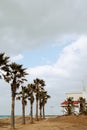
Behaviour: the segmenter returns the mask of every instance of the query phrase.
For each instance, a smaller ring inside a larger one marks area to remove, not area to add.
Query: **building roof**
[[[65,101],[61,103],[62,108],[63,107],[67,106],[68,103],[65,99]],[[73,101],[74,106],[75,105],[78,105],[80,103],[78,102],[80,101],[77,100]]]

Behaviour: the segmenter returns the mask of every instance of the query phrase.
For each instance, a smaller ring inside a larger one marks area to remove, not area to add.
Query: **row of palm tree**
[[[0,53],[0,78],[1,80],[4,76],[4,79],[5,81],[10,84],[11,88],[12,103],[11,106],[11,127],[14,128],[15,128],[15,112],[14,114],[15,108],[15,100],[17,95],[17,99],[21,99],[22,103],[22,108],[23,122],[21,123],[25,124],[25,107],[27,103],[27,98],[30,102],[30,122],[33,122],[33,107],[34,99],[36,99],[36,120],[38,120],[38,106],[41,106],[39,107],[40,111],[40,117],[42,117],[42,109],[43,111],[43,117],[45,117],[44,107],[46,103],[48,98],[49,98],[51,97],[47,94],[47,90],[46,92],[44,88],[45,84],[45,81],[41,79],[36,78],[32,84],[29,84],[25,86],[22,85],[27,81],[26,76],[27,75],[29,74],[26,72],[26,68],[23,68],[23,65],[20,65],[14,62],[12,63],[10,63],[10,57],[8,57],[4,54],[6,53]],[[21,86],[21,91],[19,92],[17,91],[20,86]]]
[[[23,124],[25,124],[25,107],[27,103],[27,99],[29,100],[30,104],[30,123],[33,123],[33,106],[35,98],[36,100],[36,120],[38,120],[38,114],[39,116],[38,112],[38,108],[40,111],[40,118],[45,118],[45,113],[44,109],[46,102],[47,104],[47,99],[51,97],[47,94],[47,92],[43,87],[45,84],[45,82],[41,79],[36,78],[34,81],[34,83],[30,84],[29,84],[26,86],[22,86],[22,90],[18,93],[17,94],[17,99],[20,100],[21,98],[22,104],[22,110],[23,120]],[[38,92],[37,90],[38,88]],[[39,105],[39,108],[38,107]]]

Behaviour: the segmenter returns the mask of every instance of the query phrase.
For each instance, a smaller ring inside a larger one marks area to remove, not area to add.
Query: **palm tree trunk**
[[[12,99],[11,110],[11,127],[14,128],[15,128],[15,117],[14,113],[15,107],[15,96],[13,96],[15,94],[12,94]]]
[[[40,107],[39,105],[40,109],[40,120],[42,117],[42,111],[41,100],[40,101]]]
[[[45,107],[44,109],[45,106],[43,104],[43,118],[45,118]]]
[[[30,103],[30,123],[33,123],[33,105],[34,104]]]
[[[36,99],[36,120],[38,120],[38,99]]]
[[[40,118],[42,118],[42,108],[40,108]]]
[[[22,117],[22,123],[25,124],[25,105],[26,104],[22,103],[22,115],[23,119]]]

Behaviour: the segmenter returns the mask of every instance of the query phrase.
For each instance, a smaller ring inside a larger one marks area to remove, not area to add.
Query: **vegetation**
[[[34,91],[35,87],[34,84],[28,84],[28,94],[27,92],[28,96],[28,100],[30,101],[30,123],[33,123],[33,109],[34,97]]]
[[[44,80],[36,78],[34,81],[35,88],[36,98],[36,120],[38,120],[38,106],[40,94],[40,91],[41,93],[44,89],[45,84]]]
[[[5,75],[5,79],[9,84],[10,82],[11,90],[12,101],[11,108],[11,124],[12,128],[15,128],[15,112],[14,114],[15,108],[15,101],[17,90],[20,86],[20,85],[24,83],[25,80],[26,82],[26,79],[24,78],[27,74],[25,70],[27,70],[23,68],[22,65],[16,64],[15,62],[10,64],[9,63],[7,74]]]
[[[27,81],[26,76],[27,75],[29,74],[27,73],[25,68],[23,68],[23,65],[18,64],[14,62],[15,63],[9,63],[9,59],[10,59],[9,57],[5,56],[5,53],[0,53],[0,79],[4,78],[5,81],[10,84],[11,90],[11,95],[12,99],[11,106],[11,127],[14,128],[15,128],[15,99],[20,100],[21,100],[22,104],[22,116],[23,118],[22,123],[25,124],[25,107],[27,104],[27,100],[31,101],[30,102],[30,122],[33,123],[33,109],[34,99],[36,99],[36,118],[38,121],[38,111],[39,109],[37,108],[40,108],[40,118],[42,118],[42,109],[43,111],[43,118],[45,118],[45,104],[47,103],[47,99],[51,97],[47,94],[47,90],[46,92],[44,88],[45,84],[45,82],[43,79],[35,78],[37,79],[33,80],[33,83],[31,84],[29,84],[25,86],[22,85]],[[18,93],[19,87],[21,87],[21,89]]]
[[[83,114],[87,115],[87,109],[86,102],[85,98],[81,97],[79,99],[80,106],[79,110],[79,114]]]
[[[5,78],[5,74],[8,70],[8,67],[9,57],[5,56],[5,53],[0,53],[0,79],[2,79],[3,75]]]
[[[67,104],[66,109],[67,115],[70,115],[74,113],[74,105],[73,98],[69,97],[67,100]]]
[[[27,90],[26,86],[22,86],[21,88],[23,89],[18,93],[17,94],[17,98],[15,99],[20,100],[21,100],[22,104],[22,118],[23,116],[22,120],[22,124],[25,124],[25,107],[27,104]]]

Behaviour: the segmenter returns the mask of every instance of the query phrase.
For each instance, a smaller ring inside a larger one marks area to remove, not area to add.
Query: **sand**
[[[48,118],[44,119],[45,120],[34,121],[34,123],[32,124],[29,123],[29,117],[26,117],[26,124],[24,125],[22,125],[22,119],[19,117],[16,118],[16,130],[87,130],[87,116],[83,116],[83,115],[81,116],[64,116]],[[10,119],[8,118],[6,119],[0,119],[0,130],[11,130],[10,123]]]

